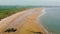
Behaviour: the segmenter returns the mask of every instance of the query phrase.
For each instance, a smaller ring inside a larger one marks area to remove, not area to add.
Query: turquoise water
[[[59,7],[57,8],[45,8],[46,10],[45,9],[46,13],[45,15],[44,15],[40,18],[43,25],[49,32],[50,33],[56,34],[60,34],[60,8]]]

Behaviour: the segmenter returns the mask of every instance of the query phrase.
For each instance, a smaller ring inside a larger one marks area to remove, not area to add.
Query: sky
[[[28,5],[39,6],[43,6],[41,5],[45,6],[60,6],[59,4],[60,2],[60,0],[0,0],[0,5]]]

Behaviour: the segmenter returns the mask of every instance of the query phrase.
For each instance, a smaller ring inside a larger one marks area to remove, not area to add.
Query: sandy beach
[[[33,32],[41,32],[43,34],[49,34],[47,30],[42,26],[44,25],[39,25],[37,19],[38,21],[38,18],[43,14],[41,14],[43,9],[39,8],[34,8],[32,9],[26,10],[15,14],[6,18],[1,20],[0,23],[0,34],[36,34]],[[10,29],[8,28],[13,28],[17,29],[16,32],[12,32],[8,33],[9,32],[3,32],[7,29]]]

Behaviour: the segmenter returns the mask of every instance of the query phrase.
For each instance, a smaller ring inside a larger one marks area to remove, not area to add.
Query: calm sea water
[[[56,7],[58,8],[45,8],[46,10],[45,9],[46,13],[45,15],[44,15],[40,18],[44,27],[51,33],[56,34],[60,34],[60,7]]]

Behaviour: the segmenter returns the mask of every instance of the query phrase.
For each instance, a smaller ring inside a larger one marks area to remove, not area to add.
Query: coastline
[[[40,26],[42,26],[40,27],[44,29],[42,30],[44,30],[46,34],[51,34],[46,30],[48,29],[45,29],[43,25],[39,22],[40,19],[39,18],[44,15],[46,14],[45,9],[46,8],[43,9],[42,7],[42,13],[37,17],[37,21]],[[39,23],[40,23],[41,24],[39,24]]]
[[[20,11],[19,13],[15,14],[15,16],[12,16],[15,17],[13,20],[15,21],[16,20],[16,22],[13,23],[12,26],[10,26],[15,28],[16,27],[18,29],[18,31],[14,33],[17,34],[18,33],[18,34],[33,34],[31,33],[32,30],[33,32],[41,32],[46,34],[49,34],[48,31],[44,28],[42,24],[38,24],[39,23],[39,19],[41,16],[44,15],[45,13],[43,13],[45,10],[41,8],[30,9],[32,10],[24,11],[22,14]],[[23,19],[22,22],[21,21],[20,19],[18,19],[18,18],[22,18]],[[10,22],[9,20],[9,24],[12,25],[10,23],[12,23],[13,21]],[[14,25],[14,23],[19,23],[19,24],[16,24]],[[28,15],[25,16],[25,17],[24,16],[27,13]],[[22,25],[20,25],[21,23],[24,23]],[[31,14],[29,14],[30,12],[32,12]],[[7,26],[8,24],[4,25]],[[20,17],[19,15],[21,15]],[[16,15],[17,17],[15,17]],[[10,18],[12,18],[11,16]],[[24,19],[22,17],[24,17]],[[15,18],[17,18],[17,19],[15,19]],[[17,22],[19,20],[19,22]],[[15,25],[17,25],[17,26],[15,26]],[[27,33],[28,31],[29,33]],[[6,21],[4,20],[6,22],[7,20]],[[29,11],[29,13],[28,12]],[[25,13],[25,12],[27,12]],[[23,16],[21,17],[21,16]],[[4,33],[5,34],[5,32]],[[41,13],[42,12],[42,13]],[[15,20],[14,19],[15,19]],[[2,25],[3,26],[3,25]],[[13,25],[14,25],[14,26]],[[39,26],[40,25],[40,26]],[[18,26],[18,27],[17,27]],[[24,33],[23,33],[24,32]],[[7,34],[8,34],[8,33]]]

